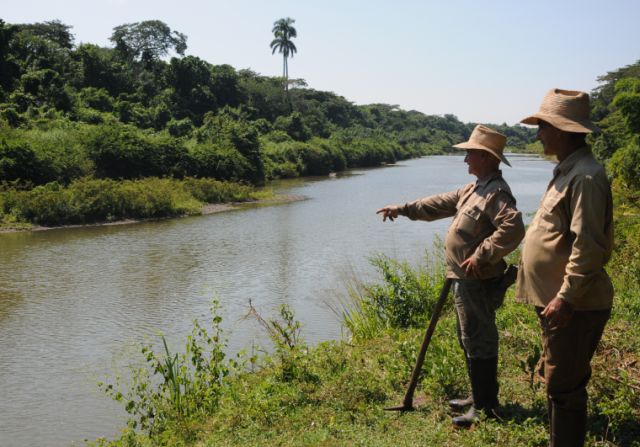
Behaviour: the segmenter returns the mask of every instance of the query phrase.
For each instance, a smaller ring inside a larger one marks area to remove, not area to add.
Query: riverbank
[[[174,218],[190,217],[196,215],[209,215],[241,209],[254,206],[269,206],[289,203],[306,200],[305,196],[299,195],[267,193],[264,198],[253,200],[224,203],[212,203],[206,204],[201,208],[201,212],[197,214],[187,214],[180,216],[173,216],[138,219],[123,219],[114,221],[69,225],[47,226],[35,225],[24,223],[4,224],[0,225],[0,234],[6,233],[25,232],[35,232],[59,229],[80,228],[100,226],[114,226],[135,224],[137,223],[164,220]]]
[[[155,379],[164,377],[166,385],[142,395],[131,388],[120,397],[123,403],[129,402],[133,420],[146,431],[125,430],[123,437],[115,441],[97,440],[95,446],[291,446],[346,445],[407,446],[422,445],[467,447],[491,445],[515,447],[547,445],[546,400],[543,379],[537,374],[540,358],[539,326],[533,309],[514,302],[512,287],[498,316],[501,346],[499,373],[501,407],[498,419],[484,420],[469,431],[453,428],[447,400],[468,393],[464,361],[455,337],[455,313],[451,303],[447,303],[428,351],[416,397],[424,398],[425,403],[412,413],[387,412],[383,408],[401,403],[429,314],[441,285],[441,268],[427,262],[418,269],[381,257],[377,262],[386,279],[377,284],[361,285],[341,310],[351,338],[310,347],[300,338],[300,327],[287,307],[281,308],[281,318],[261,322],[275,347],[272,355],[225,360],[219,356],[224,347],[223,341],[206,345],[199,327],[193,336],[214,355],[204,368],[211,368],[219,379],[206,385],[214,395],[208,410],[189,409],[189,405],[196,402],[198,383],[195,376],[177,376],[186,387],[172,391],[164,356],[151,356],[150,368],[161,365]],[[594,360],[594,372],[589,388],[591,402],[587,446],[638,446],[640,437],[640,328],[627,317],[637,309],[637,304],[620,298]],[[188,371],[189,355],[178,354],[172,364],[177,370]],[[414,316],[409,326],[397,326],[392,316],[403,312]],[[620,277],[614,277],[619,294],[624,295],[627,290]],[[217,334],[218,316],[213,314],[213,334]],[[190,352],[205,354],[191,345]],[[181,411],[176,410],[176,398],[180,399]],[[141,421],[140,415],[155,415]]]
[[[0,233],[32,231],[43,231],[58,228],[77,228],[91,226],[121,225],[195,215],[204,215],[232,210],[246,206],[266,206],[302,200],[302,197],[275,196],[269,187],[259,188],[241,183],[221,181],[207,178],[190,178],[180,179],[151,177],[135,180],[96,179],[89,177],[77,180],[64,187],[55,182],[29,189],[23,189],[7,184],[0,185]],[[381,165],[359,168],[365,170],[395,165],[395,162]],[[338,174],[331,172],[328,177],[335,178]],[[299,179],[316,176],[304,176]]]
[[[54,182],[26,190],[4,185],[0,189],[0,231],[40,231],[49,229],[101,225],[119,225],[137,222],[220,212],[237,207],[242,203],[265,205],[291,201],[297,198],[279,197],[269,188],[258,189],[248,185],[205,178],[186,178],[181,180],[170,178],[147,178],[135,180],[119,180],[84,178],[75,181],[64,187]]]

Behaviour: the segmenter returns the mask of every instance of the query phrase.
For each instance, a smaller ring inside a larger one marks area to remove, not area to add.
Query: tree
[[[71,26],[64,24],[58,20],[55,20],[38,23],[19,25],[18,26],[21,30],[27,32],[32,36],[36,36],[49,41],[53,42],[62,48],[68,49],[72,49],[74,45],[74,36],[70,32]]]
[[[172,31],[164,22],[157,20],[150,20],[130,24],[126,24],[115,27],[112,35],[110,39],[115,45],[116,50],[127,60],[141,61],[146,64],[156,61],[168,54],[172,48],[178,55],[183,55],[187,47],[186,42],[187,36],[176,31]]]
[[[18,29],[14,26],[8,25],[0,18],[0,101],[2,98],[2,89],[8,91],[12,88],[14,80],[18,72],[18,68],[14,61],[11,60],[9,53],[9,42]]]
[[[131,93],[134,89],[133,81],[129,65],[121,60],[114,49],[110,48],[103,48],[93,44],[80,44],[73,54],[74,59],[78,61],[78,69],[76,75],[76,86],[81,88],[86,87],[102,88],[107,90],[111,96],[115,97],[124,92]]]
[[[274,34],[275,38],[270,45],[273,54],[277,51],[283,55],[283,76],[285,80],[285,90],[288,90],[288,59],[290,55],[292,57],[298,51],[291,39],[297,37],[297,31],[292,25],[296,20],[287,17],[282,19],[277,20],[274,24],[272,31]]]
[[[172,58],[166,73],[168,85],[173,88],[170,105],[173,109],[173,116],[179,119],[188,118],[198,125],[202,122],[202,117],[206,112],[217,109],[218,103],[213,87],[212,74],[212,66],[207,62],[195,56],[187,56],[183,58]]]

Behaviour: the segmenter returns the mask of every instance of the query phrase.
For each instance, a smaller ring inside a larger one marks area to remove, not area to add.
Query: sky
[[[109,40],[115,26],[147,20],[160,20],[188,37],[186,54],[196,56],[213,64],[228,64],[238,69],[250,69],[265,76],[281,76],[282,58],[270,50],[273,22],[284,17],[294,18],[298,36],[294,41],[299,51],[289,61],[289,77],[305,80],[310,88],[333,92],[356,104],[384,103],[435,115],[453,114],[465,122],[501,123],[513,124],[537,110],[545,93],[555,87],[591,92],[598,84],[597,77],[640,60],[640,0],[539,0],[535,2],[514,0],[228,0],[0,0],[0,16],[6,23],[29,23],[57,20],[71,26],[76,42],[112,46]]]

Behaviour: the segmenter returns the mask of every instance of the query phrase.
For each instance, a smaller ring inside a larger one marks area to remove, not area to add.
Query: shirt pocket
[[[562,204],[562,200],[565,198],[563,194],[555,191],[551,191],[543,198],[539,212],[539,224],[546,229],[559,232],[563,232],[566,227]]]
[[[475,207],[470,207],[462,210],[457,218],[456,229],[457,233],[461,235],[466,240],[474,238],[479,232],[480,221],[482,216],[482,211]]]

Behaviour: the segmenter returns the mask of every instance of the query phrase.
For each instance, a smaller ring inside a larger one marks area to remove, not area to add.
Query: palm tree
[[[285,90],[288,90],[288,57],[292,56],[298,51],[295,45],[290,39],[297,37],[297,30],[291,25],[296,21],[288,17],[277,20],[274,24],[272,31],[274,34],[275,38],[270,45],[273,54],[277,51],[283,55],[283,76],[285,80]]]

